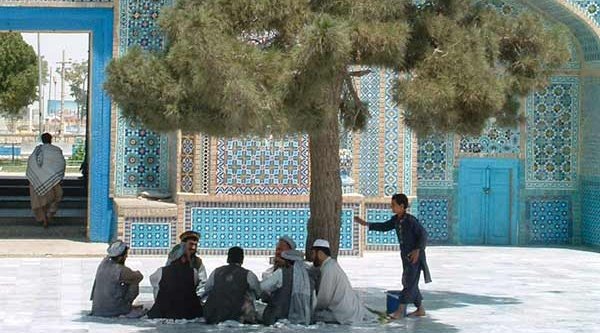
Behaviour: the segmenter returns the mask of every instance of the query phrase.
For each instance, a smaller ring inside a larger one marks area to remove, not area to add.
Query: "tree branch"
[[[355,122],[357,118],[359,113],[364,112],[364,114],[368,114],[368,111],[364,106],[353,84],[352,80],[351,73],[347,73],[347,75],[345,75],[344,80],[345,81],[349,91],[354,100],[356,106],[359,110],[361,112],[357,112],[354,116],[354,120]]]
[[[361,77],[365,75],[370,74],[372,71],[369,69],[366,70],[354,71],[347,72],[350,77]]]

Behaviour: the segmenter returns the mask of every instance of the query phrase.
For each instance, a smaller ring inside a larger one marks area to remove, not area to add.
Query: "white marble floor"
[[[595,252],[547,248],[457,247],[429,247],[428,258],[434,281],[430,284],[421,284],[428,313],[426,318],[406,319],[384,325],[373,323],[352,327],[332,325],[315,325],[307,328],[286,326],[275,328],[256,326],[229,327],[225,326],[211,326],[196,322],[158,322],[149,320],[105,319],[86,316],[92,304],[88,300],[94,273],[100,258],[0,258],[0,332],[254,332],[297,331],[320,332],[471,332],[475,333],[490,332],[600,332],[600,254]],[[384,310],[385,306],[384,290],[400,288],[401,266],[398,253],[368,253],[362,258],[343,257],[339,261],[368,306]],[[129,257],[128,265],[143,272],[146,277],[165,261],[162,257]],[[258,274],[269,266],[266,257],[247,257],[245,266]],[[149,281],[145,277],[139,302],[151,303],[152,297]],[[209,272],[224,263],[224,257],[204,257]]]

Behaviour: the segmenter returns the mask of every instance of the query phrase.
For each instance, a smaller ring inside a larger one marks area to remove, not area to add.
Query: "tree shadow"
[[[427,310],[435,310],[447,308],[458,308],[473,305],[510,305],[523,303],[519,299],[510,297],[493,296],[472,294],[447,291],[422,291]],[[386,304],[385,289],[377,288],[365,288],[358,290],[361,294],[366,304],[371,305],[375,308],[385,310]]]
[[[409,332],[443,332],[454,333],[460,331],[456,327],[430,317],[402,319],[384,324],[379,323],[375,320],[351,326],[344,325],[318,324],[307,326],[302,326],[285,324],[272,327],[267,327],[260,325],[243,325],[235,323],[231,323],[216,325],[206,325],[203,319],[188,321],[161,320],[94,317],[89,315],[89,311],[81,311],[81,316],[77,322],[101,326],[120,325],[139,328],[139,332],[160,333],[213,332],[317,332],[338,333],[361,332],[396,332],[402,330]],[[427,303],[427,310],[433,310],[450,307],[458,307],[476,304],[515,304],[520,302],[514,299],[449,292],[435,292],[424,292]],[[374,288],[357,290],[368,307],[385,310],[385,296],[384,289]],[[152,293],[152,287],[142,287],[141,293]],[[152,301],[140,302],[147,308],[151,307]],[[258,304],[257,308],[261,313],[264,306]]]

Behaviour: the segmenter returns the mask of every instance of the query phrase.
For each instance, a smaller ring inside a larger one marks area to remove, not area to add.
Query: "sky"
[[[56,68],[60,67],[60,62],[62,59],[62,51],[65,50],[65,57],[67,61],[80,62],[88,59],[89,37],[89,33],[40,33],[40,48],[42,56],[47,60],[52,72],[52,81],[56,80],[56,85],[52,84],[52,98],[60,99],[60,86],[61,88],[60,76],[56,74]],[[37,33],[22,33],[24,40],[33,47],[37,55]],[[65,83],[65,100],[72,100],[68,83]],[[47,105],[49,88],[46,84],[43,89],[45,98],[44,105]]]

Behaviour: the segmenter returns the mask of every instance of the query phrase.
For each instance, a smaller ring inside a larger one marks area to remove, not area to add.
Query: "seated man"
[[[311,287],[311,283],[308,272],[303,260],[304,256],[302,252],[295,250],[288,250],[281,253],[283,261],[283,265],[267,278],[261,282],[261,288],[263,291],[262,299],[268,304],[263,313],[263,324],[268,325],[273,325],[278,319],[288,319],[291,323],[308,325],[311,321],[312,307],[312,303],[314,291]]]
[[[91,295],[92,305],[92,310],[91,315],[97,316],[110,317],[124,315],[135,317],[143,316],[143,310],[139,307],[132,307],[133,302],[139,293],[139,283],[143,280],[143,275],[138,271],[134,271],[124,265],[128,254],[128,245],[118,239],[108,247],[107,251],[108,255],[101,262],[97,270]]]
[[[256,314],[254,306],[254,301],[261,292],[259,281],[254,273],[242,267],[244,256],[243,249],[239,247],[233,247],[228,250],[227,265],[218,268],[212,272],[205,286],[205,291],[208,295],[204,311],[205,320],[209,324],[216,324],[228,320],[234,320],[244,323],[256,323]]]
[[[285,265],[285,260],[282,259],[281,254],[283,251],[292,250],[296,250],[296,245],[292,238],[286,235],[280,237],[276,245],[275,251],[275,255],[276,256],[272,257],[274,261],[273,266],[268,269],[262,273],[262,278],[263,280],[267,278],[272,274],[279,268]]]
[[[317,303],[314,316],[314,320],[328,323],[351,324],[363,321],[365,316],[364,308],[357,293],[353,289],[346,275],[335,259],[331,258],[329,242],[326,240],[318,239],[313,243],[312,252],[312,256],[314,265],[320,268],[321,275],[319,287],[317,294]]]
[[[196,288],[196,295],[201,296],[204,291],[204,287],[206,283],[207,277],[206,269],[201,259],[196,256],[197,246],[199,239],[199,233],[192,231],[186,231],[180,235],[180,239],[185,248],[190,259],[190,265],[194,271],[194,280]],[[150,277],[150,282],[153,288],[154,299],[156,299],[160,286],[160,282],[162,275],[162,267],[159,267]],[[172,262],[169,258],[165,266],[167,266]],[[168,257],[171,258],[171,253]]]
[[[154,306],[148,313],[148,318],[190,319],[197,318],[202,316],[202,307],[199,299],[196,294],[196,288],[194,278],[194,271],[190,264],[190,259],[184,243],[180,243],[175,246],[170,255],[170,264],[162,268],[162,275],[159,285],[159,289]]]

